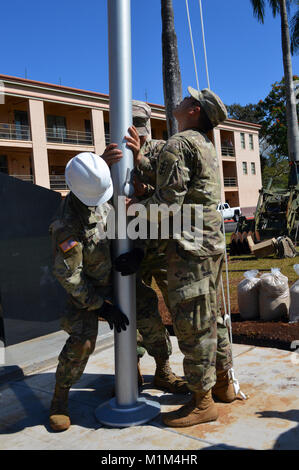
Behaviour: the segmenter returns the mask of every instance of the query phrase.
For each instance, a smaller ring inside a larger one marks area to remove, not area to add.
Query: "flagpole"
[[[132,242],[128,238],[126,232],[127,225],[124,196],[130,196],[131,186],[128,181],[134,164],[132,152],[127,148],[124,136],[128,134],[128,129],[132,124],[132,91],[131,56],[131,21],[130,0],[107,0],[108,8],[109,61],[110,131],[110,142],[117,143],[123,154],[123,158],[111,167],[111,171],[114,188],[113,202],[116,216],[116,239],[113,245],[114,257],[129,251],[132,247]],[[128,317],[130,324],[126,331],[119,333],[115,332],[115,383],[116,397],[96,408],[96,417],[103,424],[118,427],[125,427],[145,423],[158,415],[160,411],[160,406],[157,402],[138,397],[137,375],[136,306],[136,282],[135,275],[123,276],[115,271],[114,276],[114,302]],[[123,205],[119,203],[121,198]]]

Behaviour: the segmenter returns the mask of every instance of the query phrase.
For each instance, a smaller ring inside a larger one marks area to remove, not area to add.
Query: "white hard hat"
[[[69,188],[81,202],[88,206],[97,206],[106,202],[113,196],[113,185],[109,168],[107,164],[102,157],[90,152],[83,152],[72,158],[67,164],[65,171],[66,182]]]

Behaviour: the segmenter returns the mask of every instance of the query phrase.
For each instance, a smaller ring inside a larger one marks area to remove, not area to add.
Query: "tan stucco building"
[[[101,155],[109,138],[109,95],[4,75],[0,75],[0,80],[4,86],[4,103],[0,105],[0,171],[47,188],[66,194],[67,190],[64,178],[64,171],[67,161],[81,151],[90,151]],[[220,162],[222,185],[222,199],[232,206],[241,206],[246,215],[252,214],[257,202],[259,190],[261,186],[261,170],[260,166],[258,132],[261,126],[229,119],[215,129],[215,143]],[[158,139],[167,138],[165,111],[163,106],[149,103],[152,109],[151,125],[152,129],[152,137]]]

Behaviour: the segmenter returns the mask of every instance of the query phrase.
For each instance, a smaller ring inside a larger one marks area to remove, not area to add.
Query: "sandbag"
[[[245,279],[240,282],[238,286],[238,302],[240,315],[242,319],[246,320],[250,320],[255,319],[259,317],[259,296],[258,287],[261,280],[257,278],[258,270],[245,271],[244,275]]]
[[[295,322],[299,322],[299,278],[292,286],[290,289],[290,303],[289,318],[289,322],[291,323]],[[295,264],[293,267],[298,276],[299,276],[299,264]]]
[[[281,273],[279,268],[272,268],[270,273],[266,273],[260,276],[259,293],[259,304],[260,318],[265,321],[278,320],[289,313],[290,297],[288,283],[288,278]]]

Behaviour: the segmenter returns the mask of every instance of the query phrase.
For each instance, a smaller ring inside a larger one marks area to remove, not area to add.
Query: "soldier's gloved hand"
[[[135,175],[133,179],[134,191],[134,195],[138,197],[139,196],[144,196],[146,193],[148,186],[140,181],[140,179],[136,176]]]
[[[131,251],[121,255],[115,259],[114,264],[115,269],[119,272],[124,276],[130,275],[136,273],[144,257],[144,251],[140,248],[135,248]]]
[[[109,303],[105,300],[102,306],[97,312],[98,315],[103,318],[109,323],[110,329],[113,329],[113,325],[116,330],[119,334],[122,330],[126,330],[126,325],[129,325],[129,321],[127,317],[119,308],[114,305]]]

